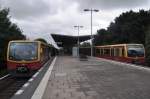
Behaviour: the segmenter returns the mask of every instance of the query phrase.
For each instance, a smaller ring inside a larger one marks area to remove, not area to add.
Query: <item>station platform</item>
[[[43,82],[44,84],[40,83],[39,86],[42,85],[46,84],[45,87],[37,87],[32,97],[32,99],[150,99],[150,70],[149,68],[141,67],[134,65],[123,63],[102,59],[94,58],[90,58],[89,57],[87,61],[81,61],[77,58],[74,58],[70,56],[58,56],[54,61],[47,72],[47,74],[45,74],[46,78]]]

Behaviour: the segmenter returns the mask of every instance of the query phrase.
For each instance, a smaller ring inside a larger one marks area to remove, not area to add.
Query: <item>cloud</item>
[[[78,12],[77,8],[77,4],[73,4],[64,9],[59,9],[59,11],[55,14],[47,14],[47,15],[42,17],[38,17],[32,20],[33,21],[29,20],[17,19],[12,19],[13,22],[18,24],[20,27],[21,28],[23,29],[24,33],[54,33],[58,33],[72,35],[77,35],[77,34],[73,26],[76,25],[81,25],[85,26],[84,28],[85,30],[86,26],[89,26],[90,24],[90,17],[91,16],[87,17],[83,14]],[[86,32],[88,32],[87,30]]]
[[[97,30],[101,28],[106,28],[109,24],[110,22],[114,20],[114,18],[123,12],[127,11],[131,9],[137,8],[144,7],[147,5],[148,8],[150,7],[147,4],[148,0],[0,0],[0,4],[4,7],[9,7],[10,9],[10,13],[12,22],[17,23],[17,24],[23,30],[26,35],[30,34],[30,36],[38,33],[38,35],[42,35],[45,33],[56,33],[60,34],[77,35],[77,30],[72,26],[77,25],[82,25],[85,27],[80,30],[80,35],[89,34],[90,34],[90,13],[88,12],[84,12],[83,9],[86,8],[96,8],[100,10],[101,11],[97,13],[93,13],[93,33],[96,33]]]
[[[46,1],[42,0],[1,0],[1,4],[4,4],[1,6],[10,8],[10,14],[13,18],[20,19],[25,19],[23,20],[30,18],[42,17],[43,16],[47,14],[50,14],[54,13],[55,11],[53,12],[51,9],[51,5],[49,5]]]
[[[97,8],[103,10],[112,10],[116,9],[131,8],[129,9],[134,8],[140,6],[146,5],[148,2],[148,0],[73,0],[79,3],[79,5],[80,9],[91,8]]]

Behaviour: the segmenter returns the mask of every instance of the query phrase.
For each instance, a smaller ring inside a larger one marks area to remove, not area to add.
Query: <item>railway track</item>
[[[29,78],[15,78],[11,76],[8,76],[4,78],[5,79],[0,80],[0,99],[10,99],[16,92],[16,91],[20,89],[24,83],[28,81]]]
[[[31,77],[26,78],[28,77],[21,78],[23,77],[19,78],[17,78],[13,77],[8,74],[8,75],[5,76],[0,78],[0,99],[9,99],[23,86],[30,78]],[[48,63],[47,65],[49,65],[53,59],[53,56],[52,58]]]

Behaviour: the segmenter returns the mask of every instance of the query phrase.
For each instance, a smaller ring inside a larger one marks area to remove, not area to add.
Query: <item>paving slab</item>
[[[125,64],[116,63],[103,60],[103,59],[94,58],[90,58],[89,57],[87,61],[81,61],[77,58],[74,58],[70,56],[59,56],[56,61],[55,63],[50,77],[42,99],[150,99],[150,70],[142,70],[132,66],[128,66]]]

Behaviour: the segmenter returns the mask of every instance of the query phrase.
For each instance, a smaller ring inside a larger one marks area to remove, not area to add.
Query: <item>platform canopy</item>
[[[60,47],[67,48],[65,47],[70,48],[71,48],[76,45],[77,45],[78,37],[78,36],[74,36],[68,35],[57,34],[43,33],[34,33],[36,34],[28,35],[27,34],[27,38],[31,40],[40,39],[44,39],[48,44],[52,44],[55,48],[60,49]],[[83,36],[79,36],[79,38],[80,43],[81,42],[91,39],[91,36],[89,35],[85,35]]]
[[[32,37],[31,35],[27,35],[27,38],[30,40],[43,39],[49,44],[53,45],[56,49],[60,49],[56,43],[51,35],[48,35],[51,33],[44,33],[46,34],[42,33],[35,33],[37,34],[32,34]]]
[[[57,44],[59,47],[68,46],[72,46],[76,45],[78,40],[78,36],[65,35],[59,34],[51,34],[51,36],[52,36],[54,40]],[[79,41],[82,42],[90,39],[92,37],[89,35],[85,35],[83,36],[79,36]]]

